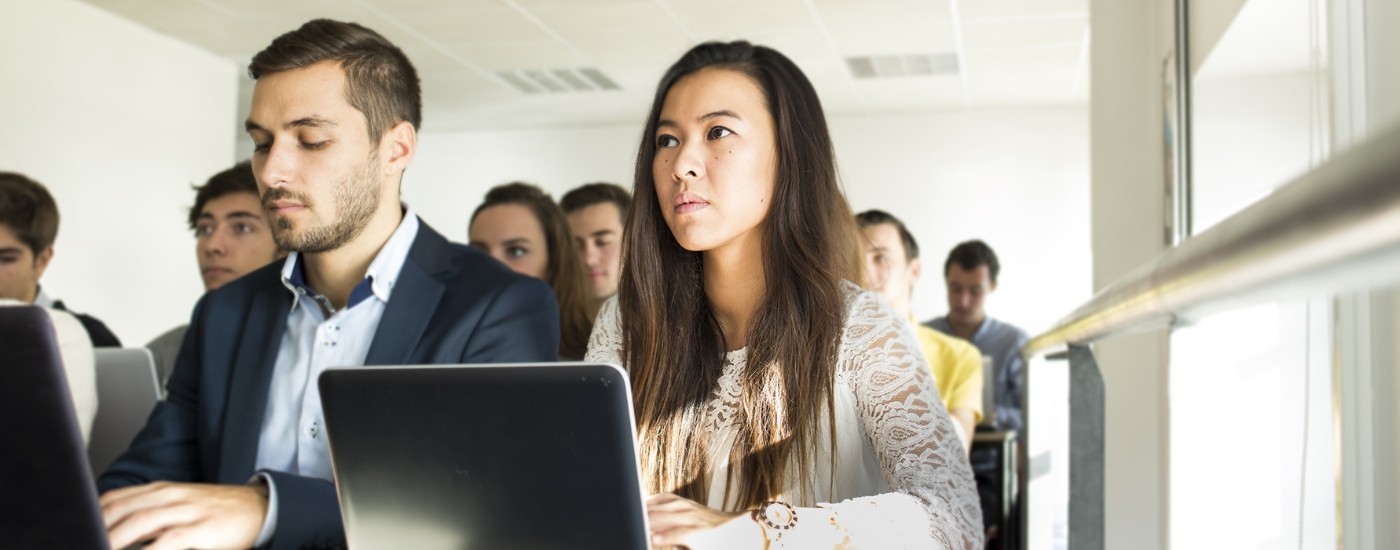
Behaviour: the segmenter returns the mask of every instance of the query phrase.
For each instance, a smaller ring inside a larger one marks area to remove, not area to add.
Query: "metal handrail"
[[[1137,270],[1105,288],[1048,331],[1031,339],[1021,350],[1026,360],[1070,344],[1084,344],[1113,335],[1179,324],[1218,311],[1261,302],[1351,291],[1400,281],[1400,126],[1393,127],[1309,172],[1228,219],[1166,251]]]

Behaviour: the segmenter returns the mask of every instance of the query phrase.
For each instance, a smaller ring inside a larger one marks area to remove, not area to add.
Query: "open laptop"
[[[983,382],[983,394],[982,398],[983,408],[983,418],[977,427],[990,431],[995,431],[997,426],[997,408],[996,396],[998,390],[994,356],[982,354],[981,359]]]
[[[6,447],[0,454],[0,528],[5,534],[0,547],[19,549],[81,548],[103,549],[109,546],[98,504],[98,499],[50,319],[40,307],[0,307],[0,439]]]
[[[610,364],[550,363],[546,364],[335,368],[324,371],[319,381],[334,474],[349,546],[355,548],[467,549],[472,548],[648,548],[644,498],[639,477],[632,400],[625,372]]]
[[[88,449],[88,457],[94,476],[100,476],[116,457],[126,451],[137,434],[145,425],[153,408],[163,395],[150,351],[144,348],[99,348],[94,350],[98,399],[98,408],[93,423]]]

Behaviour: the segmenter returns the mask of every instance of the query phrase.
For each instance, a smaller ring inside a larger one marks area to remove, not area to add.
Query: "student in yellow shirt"
[[[983,410],[982,394],[983,382],[981,353],[971,344],[914,322],[911,307],[912,290],[920,275],[921,269],[917,242],[899,219],[882,210],[869,210],[856,215],[863,234],[864,255],[869,287],[877,292],[902,316],[911,321],[921,342],[928,363],[935,377],[938,391],[957,430],[965,449],[969,449],[974,426],[981,421]]]

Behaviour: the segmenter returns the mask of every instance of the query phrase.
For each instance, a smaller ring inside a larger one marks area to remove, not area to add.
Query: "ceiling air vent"
[[[854,77],[862,79],[933,76],[958,74],[959,68],[957,56],[953,52],[932,54],[856,56],[846,58],[848,67]]]
[[[521,69],[496,72],[497,76],[523,93],[530,94],[548,93],[553,94],[619,90],[620,86],[596,68],[578,68],[576,69]]]

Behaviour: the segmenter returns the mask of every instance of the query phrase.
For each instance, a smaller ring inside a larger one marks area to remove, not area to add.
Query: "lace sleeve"
[[[879,299],[866,291],[858,291],[852,300],[843,341],[839,369],[848,380],[857,400],[858,414],[880,462],[886,481],[895,492],[825,505],[853,545],[867,547],[866,540],[882,547],[897,546],[972,549],[982,547],[982,523],[980,505],[973,476],[964,450],[943,405],[912,328]]]
[[[591,362],[604,362],[613,363],[626,367],[621,361],[622,347],[622,337],[617,296],[613,296],[606,301],[601,307],[588,342],[584,361]]]

